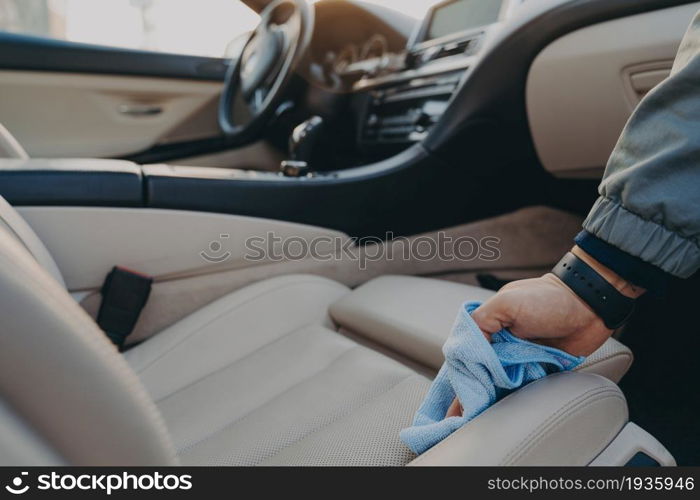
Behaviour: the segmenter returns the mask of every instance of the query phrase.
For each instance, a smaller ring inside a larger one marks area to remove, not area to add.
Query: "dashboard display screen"
[[[430,20],[425,39],[430,40],[490,24],[498,20],[503,2],[502,0],[456,0],[437,6],[434,10]]]

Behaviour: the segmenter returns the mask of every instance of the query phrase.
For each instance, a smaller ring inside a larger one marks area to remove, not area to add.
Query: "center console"
[[[359,143],[365,150],[385,146],[404,146],[421,141],[440,118],[469,67],[473,64],[486,37],[521,0],[447,0],[432,7],[424,20],[409,41],[402,67],[397,70],[359,80],[355,85],[355,91],[367,93],[368,97],[366,110],[361,117]]]
[[[385,144],[406,144],[420,141],[425,137],[432,126],[438,121],[445,109],[462,76],[462,70],[445,74],[406,82],[386,88],[370,91],[371,99],[361,132],[360,143],[364,147]]]

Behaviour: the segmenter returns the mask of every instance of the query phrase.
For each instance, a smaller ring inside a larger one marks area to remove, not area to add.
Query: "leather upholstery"
[[[96,465],[122,465],[175,464],[169,437],[157,411],[136,377],[93,321],[68,294],[64,288],[43,269],[21,243],[4,228],[0,228],[0,319],[0,396],[15,415],[27,423],[37,435],[69,463]],[[0,427],[0,434],[12,433],[12,428]]]
[[[501,400],[452,435],[413,461],[410,465],[448,465],[467,466],[472,465],[541,466],[564,465],[588,465],[615,437],[628,421],[628,410],[624,396],[616,385],[601,376],[577,373],[563,373],[553,375],[535,382]]]
[[[29,225],[4,198],[0,195],[0,227],[3,227],[20,242],[21,242],[43,268],[60,284],[65,287],[64,279],[53,258]]]
[[[439,369],[443,361],[442,346],[450,333],[457,309],[466,301],[484,301],[492,296],[493,292],[476,287],[443,281],[405,276],[384,276],[366,283],[331,306],[330,313],[334,320],[345,329],[368,338],[435,371]],[[627,371],[632,362],[632,352],[613,338],[596,351],[577,370],[602,375],[617,383]]]
[[[14,136],[0,123],[0,158],[9,158],[26,159],[28,158],[28,154]]]
[[[313,276],[291,275],[264,281],[222,298],[127,353],[126,358],[139,375],[163,415],[175,442],[181,461],[186,464],[231,465],[279,464],[356,465],[403,465],[413,458],[398,438],[398,431],[409,423],[429,384],[428,380],[409,369],[338,334],[327,314],[328,305],[348,293],[348,289],[332,281]]]
[[[19,464],[27,466],[48,466],[65,465],[65,461],[58,456],[55,452],[25,421],[12,411],[7,405],[0,401],[0,451],[0,466],[15,466]]]
[[[324,278],[302,275],[284,276],[257,283],[215,301],[121,356],[61,285],[40,263],[49,265],[21,224],[0,225],[0,346],[0,445],[3,465],[176,465],[405,465],[415,457],[398,439],[398,431],[409,424],[430,383],[414,370],[340,334],[327,311],[357,294],[363,298],[363,289],[351,293],[346,287]],[[598,375],[570,374],[539,382],[509,396],[420,459],[416,464],[581,464],[590,462],[623,426],[627,418],[625,401],[615,386]],[[426,281],[425,286],[446,296],[459,291],[460,300],[474,299],[480,291],[459,286]],[[378,282],[394,295],[380,296],[391,313],[399,296],[390,281]],[[403,322],[423,324],[420,316],[406,315]],[[394,336],[377,337],[395,345],[399,329],[393,329]],[[417,343],[427,349],[432,345],[415,333]]]

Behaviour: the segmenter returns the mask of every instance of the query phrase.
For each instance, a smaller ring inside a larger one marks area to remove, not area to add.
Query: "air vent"
[[[438,53],[434,57],[433,59],[437,59],[460,55],[469,55],[475,52],[479,39],[480,38],[471,38],[469,39],[456,41],[448,43],[442,46]]]
[[[468,38],[459,39],[418,49],[408,54],[406,60],[408,67],[417,67],[435,60],[443,58],[459,56],[468,56],[474,54],[478,49],[483,33],[479,33]]]

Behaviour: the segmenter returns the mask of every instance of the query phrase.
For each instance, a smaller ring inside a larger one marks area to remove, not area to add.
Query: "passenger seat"
[[[340,325],[357,326],[348,312],[341,312],[355,292],[327,279],[310,276],[284,276],[257,283],[217,300],[121,356],[65,289],[48,253],[8,204],[0,206],[3,224],[0,228],[0,427],[0,465],[325,465],[586,465],[604,456],[603,465],[623,464],[631,451],[641,449],[664,465],[674,462],[663,447],[646,433],[631,433],[625,398],[614,383],[598,375],[579,373],[554,375],[508,396],[417,460],[398,438],[398,431],[409,424],[430,383],[420,366],[437,365],[435,351],[422,357],[420,347],[409,348],[411,337],[399,339],[399,328],[378,332],[366,325],[356,329],[385,347],[362,345],[339,330],[327,312],[332,309]],[[445,333],[439,325],[434,341],[415,339],[429,350]],[[375,301],[391,306],[392,297],[380,294]],[[402,319],[404,326],[412,327],[410,315]],[[388,350],[395,360],[378,351]]]

